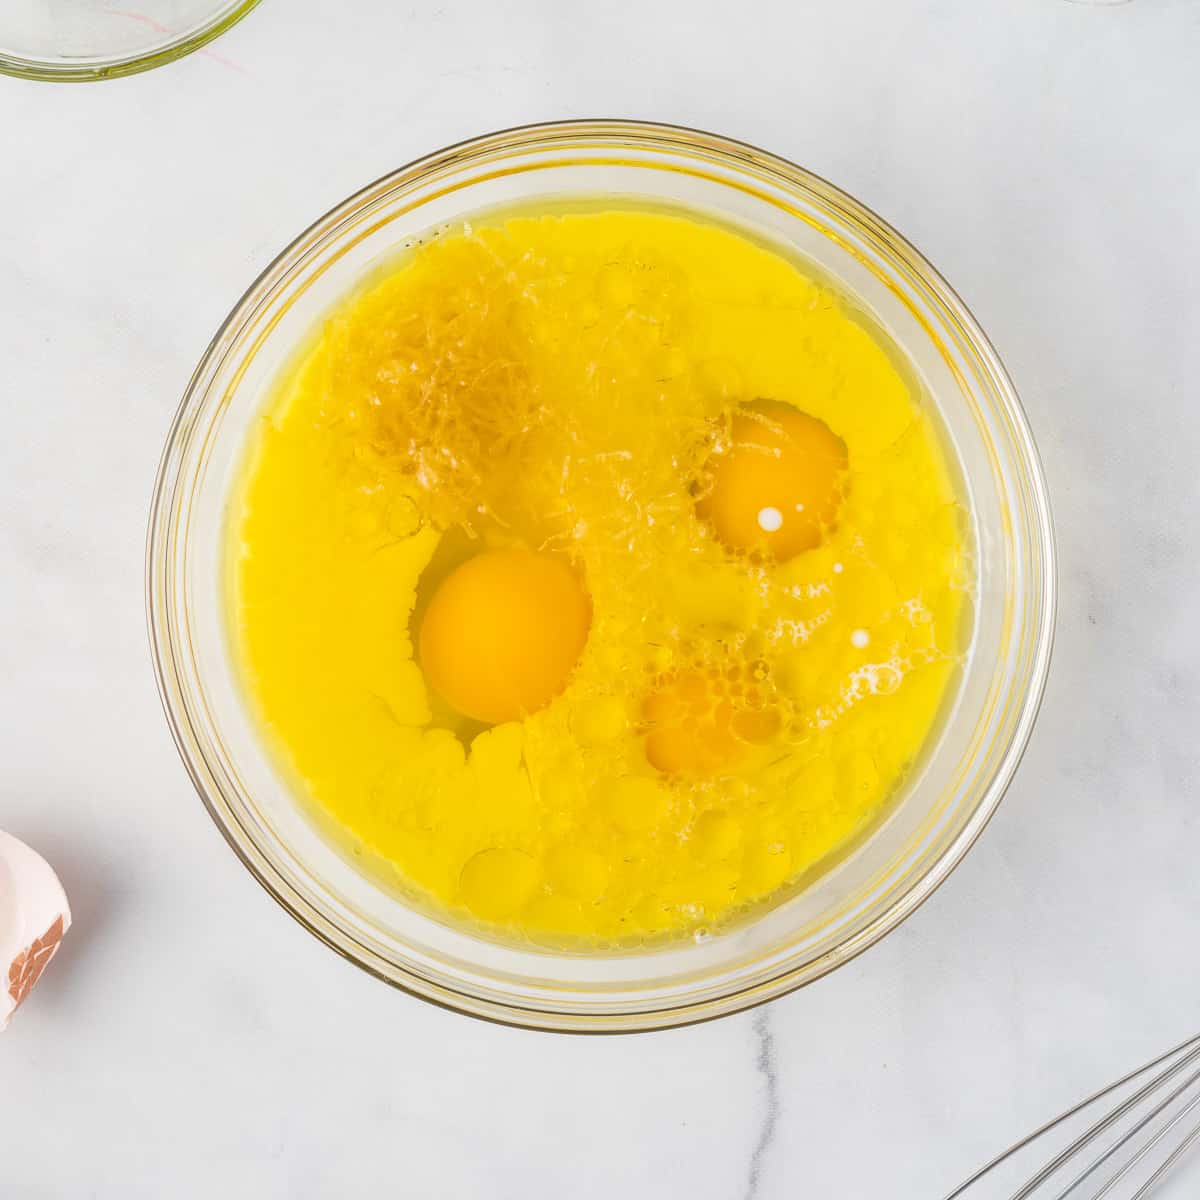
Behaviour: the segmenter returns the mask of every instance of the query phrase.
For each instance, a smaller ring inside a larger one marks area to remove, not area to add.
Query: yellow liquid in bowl
[[[452,918],[549,944],[622,945],[721,926],[828,859],[875,819],[919,756],[957,670],[971,578],[967,525],[933,420],[880,340],[833,291],[769,248],[705,220],[648,210],[494,216],[442,231],[337,307],[277,389],[252,439],[230,512],[229,588],[234,649],[252,704],[278,757],[308,803],[408,895]]]

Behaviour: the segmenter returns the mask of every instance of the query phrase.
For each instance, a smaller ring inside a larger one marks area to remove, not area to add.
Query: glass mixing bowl
[[[1038,709],[1051,649],[1055,588],[1052,530],[1044,483],[1029,427],[998,356],[962,302],[916,250],[864,206],[808,171],[750,146],[706,133],[642,123],[603,121],[541,125],[490,135],[436,153],[382,178],[328,213],[283,252],[235,306],[196,370],[171,428],[155,489],[149,529],[147,582],[150,631],[162,700],[182,757],[212,817],[248,869],[297,920],[343,955],[392,984],[467,1013],[533,1027],[569,1030],[637,1030],[679,1024],[742,1009],[814,980],[866,948],[906,917],[943,881],[986,825],[1015,770]],[[274,378],[319,317],[381,261],[430,227],[496,206],[605,195],[681,205],[716,215],[788,249],[837,282],[893,338],[940,417],[968,497],[978,560],[973,632],[955,695],[921,762],[883,817],[842,859],[768,910],[719,935],[631,952],[556,952],[495,941],[417,910],[356,869],[306,815],[259,738],[228,654],[222,595],[223,521],[244,440]]]
[[[139,0],[125,4],[107,0],[4,0],[0,7],[0,72],[31,79],[58,81],[86,81],[125,76],[168,63],[201,47],[232,26],[258,4],[260,0]]]

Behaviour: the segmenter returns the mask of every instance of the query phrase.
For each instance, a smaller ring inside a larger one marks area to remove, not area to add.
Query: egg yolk
[[[731,550],[766,556],[779,563],[820,545],[835,521],[842,494],[847,463],[846,445],[820,420],[781,402],[762,401],[742,408],[732,421],[730,447],[713,455],[707,464],[707,489],[696,505],[698,515],[711,524],[721,542]]]
[[[723,672],[716,668],[683,671],[664,677],[642,705],[642,718],[646,728],[645,753],[651,764],[665,774],[698,776],[718,774],[736,763],[750,746],[770,741],[781,724],[777,712],[763,705],[753,687],[745,688],[736,669]]]
[[[447,576],[430,599],[419,633],[420,665],[430,686],[458,713],[491,725],[518,719],[543,707],[564,689],[585,643],[591,620],[591,600],[570,564],[558,556],[517,549],[500,549],[478,553]]]

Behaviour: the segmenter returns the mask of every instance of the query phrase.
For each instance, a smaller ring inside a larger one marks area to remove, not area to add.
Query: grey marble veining
[[[769,1009],[764,1008],[755,1013],[752,1028],[757,1048],[755,1064],[761,1078],[761,1121],[751,1154],[744,1200],[753,1200],[760,1195],[769,1154],[774,1144],[780,1119],[781,1091],[774,1037],[771,1026]]]
[[[731,8],[711,0],[581,6],[539,0],[441,5],[269,0],[206,54],[140,77],[90,87],[0,83],[0,825],[38,847],[59,868],[77,919],[59,959],[0,1042],[0,1195],[20,1200],[246,1197],[274,1200],[397,1194],[435,1200],[470,1197],[932,1200],[1037,1121],[1200,1026],[1200,962],[1189,953],[1200,908],[1200,634],[1195,616],[1200,589],[1200,150],[1200,6],[1190,0],[1089,4],[1060,0],[831,0]],[[153,692],[141,596],[144,523],[160,444],[194,363],[237,295],[300,229],[361,184],[426,151],[489,128],[561,116],[640,116],[715,129],[766,146],[838,182],[909,234],[962,293],[998,346],[1025,400],[1045,461],[1060,538],[1062,596],[1056,656],[1042,717],[1017,780],[986,834],[945,886],[899,931],[819,983],[756,1012],[670,1033],[623,1039],[557,1039],[470,1022],[396,994],[329,954],[264,897],[212,828],[177,761]],[[1200,1162],[1163,1196],[1193,1196]]]

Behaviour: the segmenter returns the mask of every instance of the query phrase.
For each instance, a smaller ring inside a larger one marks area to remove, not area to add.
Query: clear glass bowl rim
[[[750,1008],[807,985],[866,950],[920,907],[946,879],[980,835],[997,808],[1021,760],[1041,704],[1052,650],[1057,600],[1056,550],[1048,495],[1037,447],[1016,390],[991,342],[960,297],[916,248],[879,216],[839,188],[797,164],[742,141],[682,126],[626,119],[587,119],[528,124],[471,138],[418,158],[370,183],[327,212],[292,241],[247,289],[220,327],[195,370],[170,427],[155,482],[146,545],[146,604],[154,671],[167,722],[193,784],[222,835],[258,882],[296,921],[340,955],[385,982],[435,1004],[502,1024],[560,1032],[639,1032],[694,1023]],[[291,264],[312,257],[325,239],[399,185],[415,186],[434,171],[504,149],[546,148],[571,139],[590,137],[641,142],[670,157],[672,146],[701,148],[735,170],[740,161],[768,169],[794,189],[834,202],[840,214],[883,243],[947,309],[989,374],[1018,448],[1016,467],[1031,516],[1035,574],[1025,590],[1037,600],[1024,639],[1024,668],[1016,719],[981,797],[955,837],[912,885],[885,905],[861,931],[819,959],[693,1005],[618,1011],[598,1017],[514,1006],[435,985],[379,958],[300,895],[225,810],[225,798],[213,794],[203,779],[204,757],[185,715],[178,711],[172,693],[179,666],[173,657],[171,630],[166,627],[167,558],[173,494],[186,481],[176,478],[183,437],[204,396],[206,369],[248,313],[263,303]]]
[[[28,80],[50,82],[91,82],[128,76],[171,63],[201,48],[231,28],[259,4],[262,0],[242,0],[225,7],[199,28],[152,50],[132,54],[64,59],[29,57],[0,53],[0,73]]]

